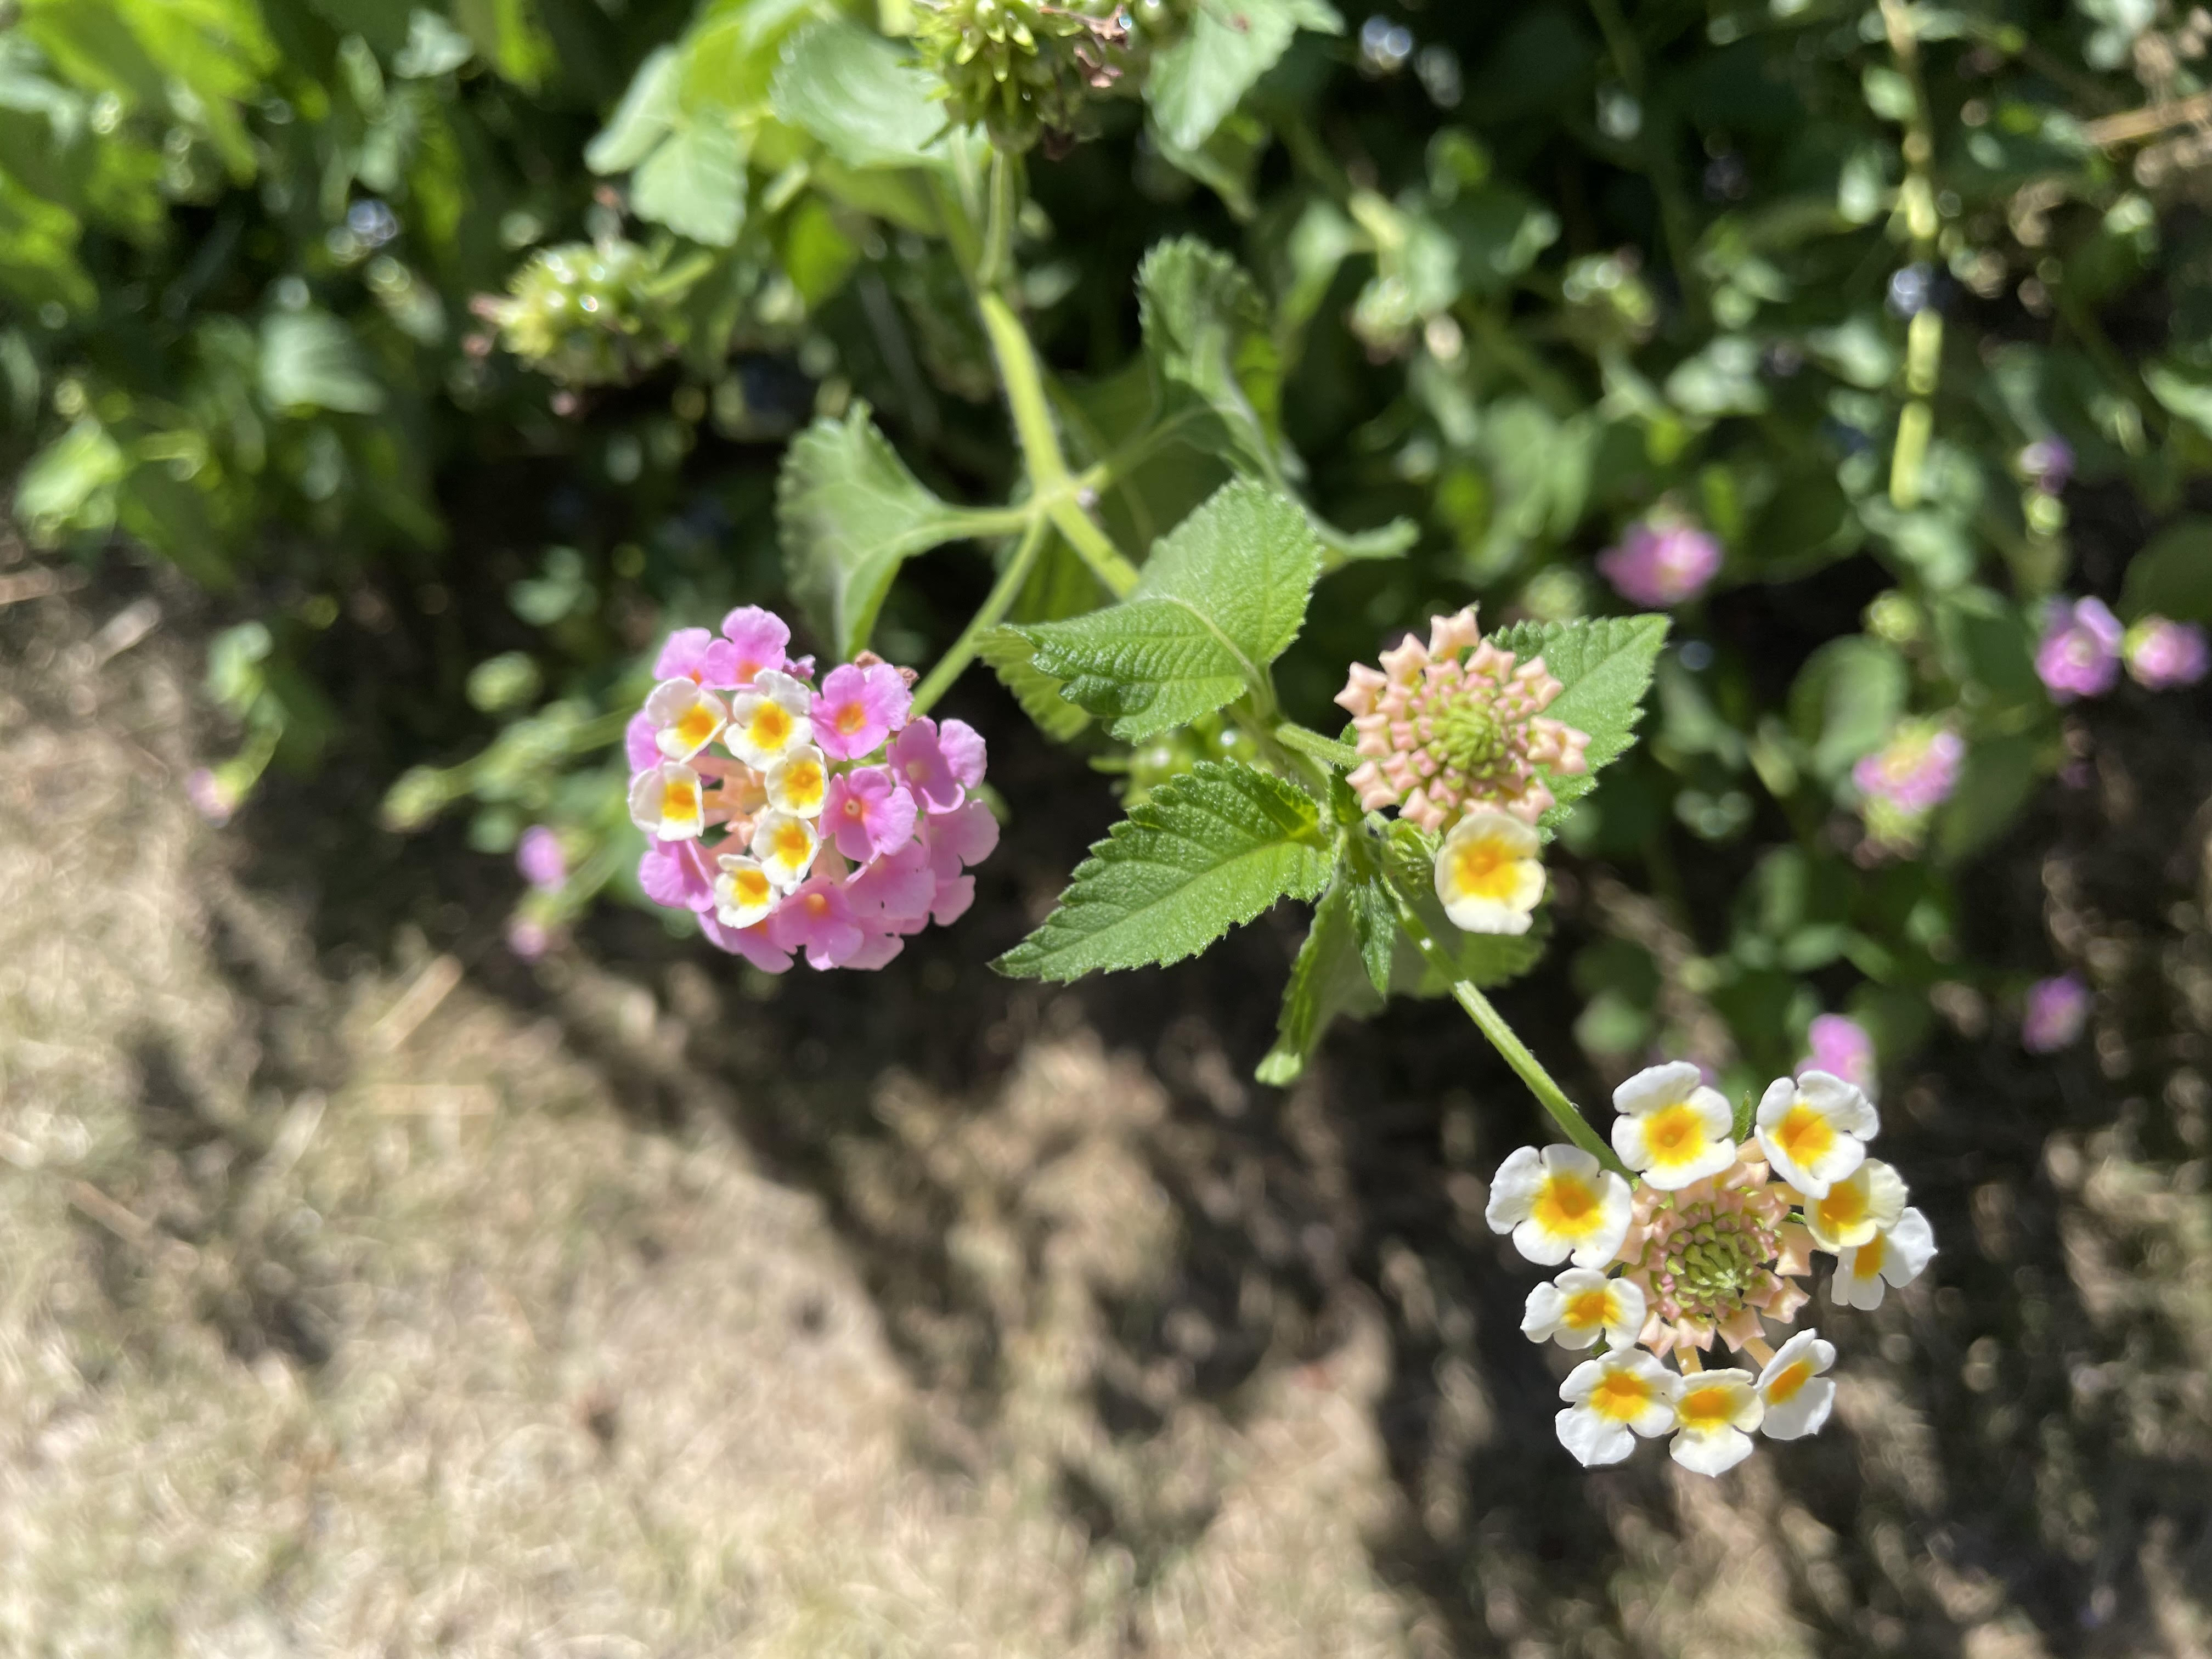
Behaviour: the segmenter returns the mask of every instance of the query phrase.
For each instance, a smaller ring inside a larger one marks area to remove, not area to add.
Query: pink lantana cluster
[[[815,686],[813,659],[788,657],[789,628],[772,612],[747,605],[729,612],[718,635],[702,628],[678,630],[665,642],[654,670],[659,683],[626,731],[631,817],[650,841],[639,871],[641,887],[657,904],[695,913],[709,941],[772,974],[785,971],[801,951],[813,968],[882,968],[925,926],[952,922],[973,902],[974,878],[963,872],[994,850],[999,830],[987,805],[972,797],[986,772],[984,740],[965,723],[912,715],[912,673],[867,653],[830,670]]]
[[[1885,854],[1910,854],[1921,846],[1931,813],[1955,792],[1966,750],[1966,740],[1954,729],[1939,720],[1917,719],[1902,722],[1880,750],[1861,758],[1853,768],[1852,779],[1858,790],[1869,837],[1863,854],[1869,860]]]
[[[1352,714],[1358,752],[1367,758],[1346,778],[1367,811],[1392,807],[1431,832],[1443,830],[1466,811],[1489,806],[1533,825],[1555,801],[1538,768],[1564,775],[1585,773],[1588,735],[1541,713],[1564,690],[1539,656],[1524,662],[1480,635],[1474,606],[1449,617],[1435,617],[1426,646],[1413,635],[1381,656],[1382,672],[1356,663],[1335,702]]]

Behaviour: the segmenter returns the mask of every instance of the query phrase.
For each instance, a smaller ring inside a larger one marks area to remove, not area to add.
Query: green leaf
[[[1250,88],[1283,54],[1298,27],[1333,34],[1342,32],[1341,18],[1322,0],[1199,0],[1188,31],[1181,40],[1155,57],[1146,84],[1146,95],[1158,129],[1176,150],[1189,152],[1202,147]]]
[[[933,96],[934,77],[909,61],[896,46],[872,30],[843,19],[831,19],[810,28],[790,41],[773,84],[770,100],[777,118],[816,137],[839,160],[857,168],[919,166],[946,125],[944,103]]]
[[[1397,517],[1376,528],[1360,532],[1345,532],[1309,509],[1309,516],[1322,544],[1324,574],[1352,562],[1390,559],[1404,556],[1419,539],[1419,528],[1411,518]]]
[[[1155,547],[1139,586],[1128,600],[1066,622],[1031,624],[1020,630],[1035,646],[1036,666],[1066,683],[1066,697],[1111,723],[1113,735],[1133,742],[1187,723],[1267,684],[1267,666],[1297,637],[1320,565],[1319,545],[1301,507],[1255,482],[1236,481],[1226,485]]]
[[[270,405],[280,410],[322,409],[359,414],[374,414],[382,409],[386,398],[382,386],[370,374],[349,329],[335,317],[323,312],[275,313],[264,320],[260,333],[259,380],[262,394]]]
[[[30,459],[19,475],[13,505],[15,516],[31,532],[34,541],[48,545],[74,529],[106,530],[115,521],[117,487],[129,472],[129,462],[117,442],[97,419],[86,415]]]
[[[978,641],[977,654],[991,667],[1028,716],[1047,737],[1061,743],[1071,739],[1090,725],[1090,715],[1062,696],[1063,683],[1035,665],[1033,645],[1018,630],[1006,626],[988,630]]]
[[[1249,467],[1279,487],[1282,482],[1278,427],[1282,371],[1267,305],[1254,281],[1226,255],[1190,237],[1157,244],[1143,262],[1137,278],[1141,334],[1154,379],[1157,420],[1179,428],[1183,440]]]
[[[2180,521],[2161,532],[2132,560],[2125,574],[2119,613],[2131,623],[2148,616],[2161,616],[2172,620],[2212,624],[2212,520],[2193,519]]]
[[[1208,761],[1161,786],[1093,848],[1046,923],[994,965],[1007,975],[1070,981],[1087,973],[1172,963],[1200,951],[1233,927],[1248,922],[1284,896],[1312,900],[1327,884],[1334,863],[1315,801],[1272,775],[1243,764]]]
[[[1858,635],[1832,640],[1814,653],[1799,672],[1790,694],[1790,718],[1798,737],[1809,748],[1811,769],[1826,781],[1835,781],[1857,760],[1881,745],[1904,712],[1910,688],[1906,665],[1895,650],[1881,641]]]
[[[627,171],[645,160],[679,120],[678,88],[682,62],[675,47],[663,46],[649,54],[640,65],[613,114],[585,150],[586,163],[594,173],[607,174]]]
[[[746,147],[736,129],[711,110],[678,127],[637,167],[631,182],[631,206],[638,216],[707,246],[726,247],[734,245],[744,222],[747,196]]]
[[[791,443],[777,484],[780,538],[792,592],[836,657],[849,658],[865,647],[878,610],[904,559],[965,534],[963,516],[921,484],[873,424],[866,404],[856,401],[844,420],[820,419]]]
[[[1587,773],[1571,776],[1547,775],[1558,803],[1546,813],[1540,827],[1553,830],[1572,804],[1595,786],[1595,774],[1631,747],[1646,692],[1669,624],[1663,615],[1644,615],[1622,618],[1599,618],[1540,624],[1517,624],[1498,634],[1497,643],[1523,659],[1540,653],[1549,671],[1565,687],[1545,714],[1589,735]]]
[[[407,41],[393,59],[393,71],[402,77],[428,79],[461,67],[474,55],[475,47],[470,39],[437,13],[418,6],[410,15]]]
[[[1352,745],[1326,738],[1294,723],[1285,722],[1275,727],[1274,736],[1286,746],[1308,755],[1339,769],[1350,769],[1361,764],[1364,757]]]
[[[1282,1087],[1297,1079],[1334,1020],[1340,1015],[1361,1017],[1379,1010],[1382,1000],[1370,982],[1362,963],[1359,938],[1348,889],[1340,872],[1316,906],[1309,933],[1293,966],[1282,1003],[1275,1042],[1255,1071],[1257,1081]]]

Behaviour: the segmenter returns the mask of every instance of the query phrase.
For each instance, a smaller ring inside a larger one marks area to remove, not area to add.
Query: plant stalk
[[[1033,569],[1044,544],[1048,521],[1043,515],[1032,516],[1019,544],[985,600],[957,639],[944,653],[915,691],[909,718],[921,717],[951,687],[975,656],[981,636],[1000,622]]]

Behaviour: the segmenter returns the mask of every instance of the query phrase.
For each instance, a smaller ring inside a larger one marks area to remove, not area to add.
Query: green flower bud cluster
[[[1000,148],[1018,153],[1043,139],[1048,149],[1063,149],[1087,132],[1093,96],[1111,89],[1125,69],[1130,27],[1118,8],[1103,16],[1040,0],[921,0],[915,39],[922,57],[943,78],[950,114],[957,125],[983,125]]]
[[[653,263],[641,247],[624,240],[611,240],[595,244],[568,244],[539,251],[511,277],[507,297],[480,304],[480,312],[498,326],[505,349],[555,378],[574,386],[625,382],[665,358],[671,349],[666,302],[653,288]]]
[[[1213,714],[1134,750],[1126,762],[1127,781],[1122,791],[1124,806],[1134,806],[1148,798],[1152,791],[1173,778],[1188,773],[1200,759],[1229,759],[1251,763],[1259,760],[1258,745],[1246,732]]]

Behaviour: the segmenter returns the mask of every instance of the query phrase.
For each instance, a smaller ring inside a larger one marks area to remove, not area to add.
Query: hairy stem
[[[981,636],[1002,619],[1034,568],[1045,543],[1048,520],[1041,515],[1031,517],[1022,539],[984,602],[957,640],[940,658],[915,692],[909,717],[921,716],[948,690],[974,657]]]
[[[1601,1164],[1626,1177],[1630,1172],[1482,992],[1470,981],[1454,978],[1450,992],[1476,1026],[1508,1063],[1569,1139],[1599,1159]],[[1395,894],[1400,926],[1427,962],[1448,976],[1453,972],[1450,961],[1413,906]]]

